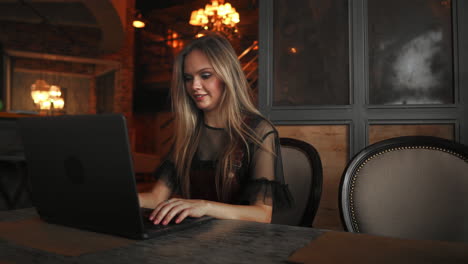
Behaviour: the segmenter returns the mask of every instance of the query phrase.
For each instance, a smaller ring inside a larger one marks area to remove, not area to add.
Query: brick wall
[[[12,49],[26,51],[64,55],[96,58],[99,54],[99,44],[101,32],[98,28],[66,26],[58,26],[46,24],[40,24],[22,23],[6,21],[0,21],[0,40],[4,45],[4,49]]]
[[[100,50],[100,43],[102,34],[99,28],[70,26],[61,26],[46,24],[36,24],[5,21],[0,21],[0,41],[3,45],[4,49],[79,57],[114,61],[120,63],[120,69],[117,73],[116,84],[114,94],[114,104],[113,111],[122,113],[127,117],[128,121],[131,138],[135,138],[132,120],[132,96],[134,84],[134,29],[131,24],[134,12],[135,0],[125,0],[121,1],[113,1],[116,10],[122,11],[125,10],[125,16],[120,15],[121,19],[125,24],[123,27],[125,31],[124,39],[120,49],[116,52],[111,54],[103,54]],[[86,65],[79,65],[75,63],[70,71],[70,63],[53,63],[50,70],[54,72],[86,71],[91,68]],[[95,83],[93,82],[89,88],[90,96],[88,113],[96,113],[96,90]],[[28,62],[23,59],[20,64],[26,67],[38,68],[37,61],[32,60]],[[45,68],[48,64],[42,64],[39,70],[49,70]],[[94,68],[98,70],[99,66]]]

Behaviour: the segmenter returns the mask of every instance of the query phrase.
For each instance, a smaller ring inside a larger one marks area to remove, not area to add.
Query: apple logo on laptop
[[[67,177],[71,180],[72,183],[77,184],[83,184],[85,179],[84,178],[84,169],[81,160],[75,157],[71,156],[72,157],[67,157],[64,161],[65,172]]]

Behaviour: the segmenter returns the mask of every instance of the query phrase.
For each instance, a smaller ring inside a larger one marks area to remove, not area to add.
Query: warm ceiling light
[[[181,48],[183,45],[183,43],[181,39],[180,40],[180,35],[176,32],[170,29],[169,29],[167,33],[166,40],[167,38],[166,44],[174,49]]]
[[[200,9],[192,11],[189,23],[194,26],[199,26],[206,30],[216,31],[221,32],[230,37],[238,32],[236,24],[240,22],[240,18],[239,14],[233,6],[229,3],[225,3],[225,5],[223,1],[212,0],[210,4],[206,4],[205,9],[200,8]]]
[[[62,98],[58,98],[51,101],[52,105],[53,103],[53,108],[56,109],[63,109],[64,107],[64,99]]]
[[[45,101],[49,100],[49,94],[50,86],[45,80],[39,79],[37,80],[36,80],[34,84],[31,85],[31,96],[35,104],[41,109],[41,103]]]
[[[38,79],[35,83],[31,85],[31,96],[38,109],[41,110],[64,109],[64,99],[60,96],[62,95],[60,87],[56,85],[50,85],[44,80]]]
[[[295,54],[298,52],[297,48],[293,47],[290,47],[289,50],[290,53]]]
[[[133,26],[136,28],[143,28],[145,27],[145,23],[142,21],[138,20],[134,20],[133,22]]]
[[[195,38],[199,38],[205,36],[205,34],[201,33],[199,33],[195,35]]]
[[[145,23],[143,20],[142,14],[139,12],[137,12],[132,24],[133,24],[133,27],[138,28],[144,28],[146,24]]]

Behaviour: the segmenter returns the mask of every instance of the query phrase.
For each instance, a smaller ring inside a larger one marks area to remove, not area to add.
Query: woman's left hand
[[[149,216],[149,220],[155,224],[159,224],[166,225],[175,218],[175,223],[179,223],[183,221],[186,217],[200,217],[206,215],[208,208],[209,203],[204,200],[181,199],[173,198],[160,203],[153,211]]]

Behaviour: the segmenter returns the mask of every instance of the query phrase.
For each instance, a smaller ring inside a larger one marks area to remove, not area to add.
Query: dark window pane
[[[349,80],[348,23],[348,0],[310,0],[306,1],[292,0],[275,0],[274,9],[274,105],[278,106],[297,105],[344,105],[349,104]]]
[[[370,83],[369,92],[369,104],[448,104],[454,102],[453,81],[453,66],[451,0],[368,0],[369,60]]]

